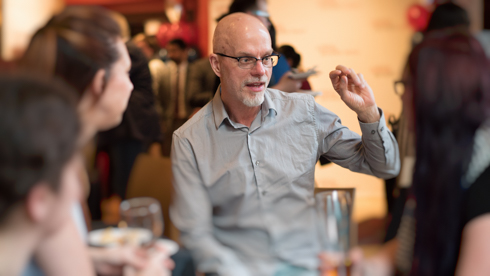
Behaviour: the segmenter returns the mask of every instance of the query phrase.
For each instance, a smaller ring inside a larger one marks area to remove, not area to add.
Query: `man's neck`
[[[19,229],[20,227],[5,227],[0,230],[0,275],[21,275],[33,253],[38,242],[38,235],[29,229]]]
[[[232,121],[246,126],[250,128],[251,124],[255,119],[261,109],[261,105],[254,107],[249,107],[242,104],[235,104],[231,101],[227,101],[222,97],[223,104],[228,115]]]

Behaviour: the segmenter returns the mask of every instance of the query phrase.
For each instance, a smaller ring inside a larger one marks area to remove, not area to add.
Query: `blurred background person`
[[[162,150],[164,156],[169,156],[173,132],[183,124],[188,118],[192,111],[192,109],[189,105],[188,78],[190,65],[188,61],[188,46],[182,39],[176,38],[168,42],[166,46],[167,55],[166,70],[163,71],[162,81],[162,85],[159,85],[157,94],[162,111],[162,116],[161,121],[164,138]]]
[[[287,61],[290,68],[296,72],[303,72],[304,70],[300,67],[301,59],[301,55],[298,53],[296,51],[291,45],[283,45],[277,49],[278,52],[285,57]],[[312,90],[310,85],[307,79],[304,79],[301,85],[300,89],[303,90]]]
[[[159,98],[158,94],[161,86],[163,86],[165,82],[164,78],[166,67],[165,63],[161,58],[159,54],[161,49],[155,36],[148,36],[143,33],[139,33],[132,38],[131,41],[135,45],[142,50],[148,61],[148,64],[152,79],[152,87],[155,97],[155,107],[160,117],[164,114],[161,106],[159,102]]]
[[[409,110],[402,108],[400,116],[397,120],[389,119],[399,144],[401,164],[401,173],[397,178],[386,181],[386,192],[388,207],[388,216],[389,222],[385,237],[385,242],[394,238],[397,234],[404,208],[412,181],[413,172],[415,161],[415,138],[413,130],[408,127],[409,123],[406,114]],[[470,32],[470,23],[468,14],[462,7],[450,2],[439,5],[434,9],[427,26],[423,32],[422,39],[435,30],[457,27],[465,30],[465,32]],[[403,82],[395,81],[395,93],[401,96],[403,92]]]
[[[80,124],[75,108],[76,102],[71,90],[59,83],[25,76],[10,76],[2,75],[0,81],[0,132],[0,192],[0,275],[20,275],[34,252],[42,241],[54,234],[70,219],[70,209],[72,204],[80,199],[81,191],[78,175],[80,159],[77,153]],[[80,259],[80,264],[85,261]]]
[[[409,120],[414,122],[416,159],[413,181],[413,192],[416,204],[415,215],[415,241],[411,275],[453,275],[457,264],[457,275],[486,275],[490,273],[490,268],[485,260],[490,256],[490,209],[490,205],[484,194],[490,193],[490,173],[489,164],[471,164],[476,131],[490,115],[490,79],[490,66],[481,46],[475,38],[463,28],[456,27],[452,30],[441,30],[442,34],[428,33],[421,45],[414,49],[409,57],[407,71],[403,81],[407,81],[403,98],[407,110],[414,110],[413,116],[408,114]],[[479,177],[473,175],[470,181],[467,176],[475,166],[482,166],[483,170],[478,172]]]
[[[35,33],[20,63],[23,68],[43,75],[48,79],[59,78],[75,89],[78,101],[77,109],[81,122],[81,133],[79,139],[80,145],[87,145],[98,131],[110,129],[120,123],[127,105],[133,86],[129,78],[131,63],[119,26],[108,11],[102,8],[87,6],[72,6],[51,18],[48,23]],[[78,264],[85,256],[86,248],[81,242],[80,236],[85,238],[87,230],[78,203],[74,210],[73,220],[55,235],[43,241],[36,252],[35,259],[46,275],[92,275],[93,269],[90,265],[82,267]],[[126,264],[139,269],[143,268],[147,261],[133,248],[125,248],[110,251],[90,247],[89,252],[96,270],[100,275],[120,273]],[[84,203],[88,192],[89,181],[86,172],[80,172],[85,191]],[[161,262],[171,269],[173,262]],[[79,228],[78,234],[75,225]]]

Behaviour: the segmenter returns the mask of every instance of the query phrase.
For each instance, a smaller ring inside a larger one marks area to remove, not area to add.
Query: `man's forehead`
[[[217,48],[228,48],[247,41],[256,39],[259,40],[264,38],[270,40],[270,36],[268,31],[262,23],[256,17],[242,13],[236,13],[227,16],[220,21],[215,31],[215,38],[214,43]]]

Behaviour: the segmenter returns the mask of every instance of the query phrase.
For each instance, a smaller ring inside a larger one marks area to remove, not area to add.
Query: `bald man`
[[[330,73],[332,84],[343,100],[358,116],[363,137],[347,129],[336,115],[316,103],[312,96],[296,93],[286,93],[267,87],[277,56],[272,50],[269,32],[257,18],[243,13],[234,13],[222,19],[215,30],[210,62],[214,71],[221,80],[221,85],[212,101],[173,134],[172,162],[176,195],[171,211],[172,220],[180,230],[183,244],[192,252],[200,271],[214,275],[317,275],[318,254],[321,250],[315,225],[314,190],[314,169],[320,154],[334,162],[353,171],[388,178],[396,176],[399,170],[398,148],[395,139],[386,126],[383,113],[377,108],[372,91],[361,75],[346,67],[339,66]]]

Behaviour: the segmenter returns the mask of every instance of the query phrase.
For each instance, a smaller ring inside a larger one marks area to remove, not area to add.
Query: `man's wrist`
[[[358,113],[358,120],[362,122],[363,123],[372,123],[380,121],[381,115],[377,106],[375,105],[372,109],[366,112],[360,113]]]

